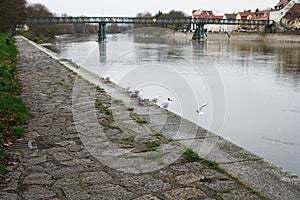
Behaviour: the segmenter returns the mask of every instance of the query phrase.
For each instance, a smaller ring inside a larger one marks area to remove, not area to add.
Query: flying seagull
[[[200,115],[203,115],[205,113],[201,110],[204,110],[202,109],[208,105],[208,103],[205,103],[201,105],[198,110],[195,111]]]

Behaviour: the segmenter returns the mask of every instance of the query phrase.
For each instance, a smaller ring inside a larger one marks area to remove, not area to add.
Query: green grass
[[[193,150],[189,148],[185,150],[183,154],[183,161],[186,162],[197,162],[201,160],[201,157],[200,159],[199,155],[192,151]]]
[[[10,46],[6,44],[6,38],[9,36],[6,34],[0,33],[0,139],[0,174],[5,173],[6,169],[5,165],[7,162],[5,161],[9,158],[9,154],[6,153],[6,147],[8,143],[17,139],[24,136],[25,130],[23,126],[25,123],[27,115],[27,111],[22,99],[17,96],[21,93],[21,87],[16,75],[17,75],[16,61],[17,49],[14,44],[15,40],[13,37],[11,40]]]
[[[0,164],[0,174],[3,174],[7,172],[6,166],[2,164]]]
[[[156,147],[160,146],[160,143],[156,141],[151,141],[147,142],[145,142],[143,143],[147,146],[145,147],[152,149]]]
[[[132,142],[134,142],[135,137],[133,136],[128,137],[122,138],[123,141]]]
[[[25,129],[24,128],[19,126],[14,126],[16,127],[12,127],[14,128],[12,129],[14,133],[15,133],[18,138],[20,138],[24,137]]]
[[[243,182],[238,178],[232,175],[225,170],[226,169],[221,168],[217,162],[209,160],[199,157],[199,155],[197,153],[193,152],[193,150],[189,148],[188,148],[184,151],[183,156],[183,162],[199,162],[204,164],[208,167],[216,170],[226,175],[236,182],[241,185],[249,191],[265,200],[269,199],[269,198],[265,196],[265,195],[248,185]]]
[[[0,149],[0,161],[4,161],[9,155],[4,149]]]
[[[147,122],[147,121],[139,118],[135,120],[137,121],[136,122],[139,124],[146,124]]]
[[[96,91],[100,93],[105,93],[105,90],[102,88],[98,86],[96,86]]]
[[[111,112],[111,110],[109,110],[109,107],[102,104],[102,102],[98,100],[96,100],[95,103],[95,108],[99,109],[100,111],[108,115],[109,115],[113,114]]]
[[[25,37],[35,42],[41,44],[39,43],[43,43],[43,41],[44,37],[40,36],[41,37],[37,37],[36,34],[35,34],[31,31],[17,31]]]
[[[119,100],[115,99],[114,102],[115,103],[120,106],[124,106],[125,105],[123,101],[121,100]]]
[[[4,149],[0,149],[0,174],[2,174],[6,172],[7,172],[6,167],[4,164],[5,160],[7,159],[9,155]]]

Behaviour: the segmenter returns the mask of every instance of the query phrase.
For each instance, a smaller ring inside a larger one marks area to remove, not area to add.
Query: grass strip
[[[0,139],[1,137],[0,146],[0,174],[7,173],[6,166],[9,162],[10,156],[6,148],[10,146],[16,139],[24,136],[25,130],[23,126],[25,123],[27,115],[27,111],[22,99],[17,96],[21,93],[21,86],[17,78],[17,70],[16,66],[17,58],[17,49],[15,45],[15,39],[4,33],[0,33]],[[10,38],[10,45],[5,41]]]

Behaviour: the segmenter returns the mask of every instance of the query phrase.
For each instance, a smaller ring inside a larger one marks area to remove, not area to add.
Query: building
[[[274,8],[278,10],[280,10],[284,8],[291,0],[280,0],[280,1]]]
[[[236,20],[240,20],[244,21],[248,20],[252,20],[254,15],[254,12],[249,11],[246,11],[242,12],[238,12],[238,14],[236,16]],[[249,25],[245,26],[237,25],[235,29],[237,30],[244,29],[252,29],[252,26]]]
[[[255,20],[269,20],[270,16],[270,10],[263,10],[259,11],[256,11],[254,14],[252,19]]]
[[[203,10],[197,9],[199,10],[193,10],[192,13],[192,19],[199,18],[207,18],[211,15],[213,15],[213,12],[210,10]],[[191,24],[191,30],[196,30],[196,24]]]
[[[195,19],[195,18],[202,19],[223,19],[223,16],[220,16],[214,15],[212,11],[210,10],[193,10],[192,13],[192,18]],[[221,24],[206,24],[204,27],[204,29],[208,32],[220,32],[221,30]],[[196,25],[194,24],[191,25],[191,30],[195,30],[196,29]]]
[[[253,18],[254,12],[248,11],[244,12],[238,12],[237,16],[236,14],[236,19],[239,20],[243,20],[243,21],[247,20],[251,20]]]
[[[293,6],[286,14],[282,19],[281,22],[283,23],[291,29],[300,29],[300,3],[297,3],[293,5]]]
[[[233,32],[236,28],[236,26],[234,25],[222,25],[221,28],[222,31],[225,32]],[[238,14],[234,14],[235,13],[231,14],[224,14],[223,19],[223,20],[227,21],[225,20],[235,20],[237,15]]]
[[[280,1],[272,10],[271,8],[270,15],[270,20],[274,20],[275,22],[280,23],[282,19],[295,4],[299,4],[300,2],[300,0],[280,0]]]

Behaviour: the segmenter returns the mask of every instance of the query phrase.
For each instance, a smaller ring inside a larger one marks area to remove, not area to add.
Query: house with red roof
[[[252,19],[255,20],[269,20],[270,16],[270,10],[260,10],[259,12],[259,10],[255,12]]]
[[[222,16],[214,15],[212,11],[210,10],[193,10],[192,13],[192,18],[205,19],[220,19],[220,20],[224,17]],[[221,24],[206,24],[204,27],[204,29],[208,32],[220,32],[221,30]],[[196,26],[195,25],[191,25],[192,28],[190,29],[195,30],[196,28]]]
[[[273,7],[278,10],[285,8],[284,7],[292,0],[280,0],[278,4],[275,6]]]
[[[274,20],[275,22],[280,23],[282,19],[292,8],[295,4],[299,4],[300,2],[300,0],[280,0],[278,4],[272,9],[271,8],[270,15],[270,20]]]
[[[237,16],[236,17],[237,20],[243,20],[243,21],[247,20],[251,20],[253,18],[254,14],[254,12],[249,11],[245,11],[243,12],[238,12]]]
[[[234,25],[222,25],[221,28],[222,31],[225,32],[233,32],[236,28],[236,26]],[[223,20],[235,20],[237,15],[238,14],[232,13],[234,14],[224,14],[223,16]]]
[[[297,3],[293,5],[293,6],[286,14],[282,19],[281,21],[290,28],[293,29],[299,29],[300,31],[300,3]]]
[[[238,12],[237,16],[236,17],[237,20],[241,20],[244,21],[248,20],[252,20],[254,16],[254,12],[249,11],[246,11],[242,12]],[[242,25],[237,25],[236,28],[236,30],[243,29],[252,29],[252,26],[248,25],[240,26]]]

